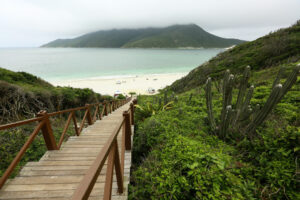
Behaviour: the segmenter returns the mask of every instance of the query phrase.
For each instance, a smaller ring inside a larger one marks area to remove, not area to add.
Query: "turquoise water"
[[[0,51],[0,67],[16,71],[23,71],[34,74],[48,81],[72,79],[80,79],[113,76],[125,76],[145,74],[179,73],[187,72],[198,66],[225,49],[128,49],[106,48],[2,48]]]

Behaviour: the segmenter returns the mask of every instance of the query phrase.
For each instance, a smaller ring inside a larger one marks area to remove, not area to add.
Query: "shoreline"
[[[129,95],[129,92],[135,92],[138,94],[152,94],[147,91],[151,88],[155,90],[155,94],[160,89],[162,89],[171,84],[175,81],[179,79],[188,74],[188,72],[183,73],[170,73],[166,74],[132,75],[127,75],[121,76],[123,75],[97,77],[85,78],[78,79],[62,80],[51,81],[49,82],[55,86],[68,86],[76,88],[89,88],[102,95],[112,95],[112,96],[116,93],[121,93],[125,95]]]

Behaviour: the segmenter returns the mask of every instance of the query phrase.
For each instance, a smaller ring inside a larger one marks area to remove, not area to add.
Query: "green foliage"
[[[172,107],[173,102],[169,102],[166,104],[165,105],[161,104],[155,104],[148,102],[144,106],[138,105],[134,106],[137,108],[136,113],[136,115],[139,120],[144,120],[144,119],[156,114],[157,113],[160,111],[165,111],[171,109]]]
[[[136,95],[136,92],[129,92],[130,96],[133,97],[131,96]]]
[[[241,163],[236,161],[230,156],[221,151],[232,151],[230,147],[222,146],[223,150],[216,147],[208,142],[202,141],[196,141],[179,135],[166,141],[164,145],[154,149],[142,165],[133,175],[133,179],[137,185],[144,185],[144,187],[132,187],[130,199],[171,199],[199,199],[253,199],[255,187],[254,182],[239,175],[244,171],[238,167]]]
[[[37,85],[49,88],[50,88],[54,87],[49,83],[35,76],[25,72],[13,72],[9,70],[3,69],[5,68],[0,68],[0,80],[5,81],[9,83],[15,84],[23,86],[25,85],[28,86],[32,86]]]
[[[136,129],[133,148],[133,168],[129,190],[129,199],[279,199],[298,199],[299,195],[298,189],[299,175],[298,171],[300,164],[299,160],[300,122],[300,104],[299,100],[300,92],[300,78],[270,113],[266,120],[256,129],[256,136],[252,138],[245,137],[241,140],[233,139],[222,141],[217,137],[210,134],[210,130],[205,97],[204,88],[199,88],[180,94],[177,101],[172,105],[172,109],[167,112],[160,111],[149,117],[142,118],[136,117]],[[256,86],[250,103],[254,109],[256,104],[264,105],[271,91],[276,72],[281,67],[274,67],[252,73],[250,80]],[[211,87],[212,97],[212,111],[218,120],[222,109],[222,96],[217,85]],[[139,105],[143,107],[150,102],[157,102],[163,95],[145,96],[139,97]],[[286,70],[281,78],[286,79],[294,65],[286,66]],[[232,101],[235,105],[238,91],[234,89]],[[229,132],[234,139],[234,132]]]
[[[163,103],[161,97],[156,96],[156,98],[151,102],[152,101],[148,101],[142,105],[141,104],[135,105],[136,108],[135,115],[137,119],[142,121],[145,119],[150,117],[151,116],[156,114],[161,111],[166,111],[172,109],[175,100],[175,96],[170,96],[172,97],[168,98],[167,93],[166,91],[163,93],[164,99]],[[138,99],[143,99],[143,96],[138,96]]]
[[[126,99],[126,98],[123,94],[119,94],[117,97],[117,99]]]
[[[202,47],[206,48],[211,47],[227,47],[244,42],[240,40],[234,39],[227,39],[215,36],[207,32],[198,26],[194,24],[189,24],[187,25],[175,25],[164,28],[156,28],[134,29],[123,29],[117,30],[99,31],[91,33],[86,34],[82,36],[72,39],[65,39],[67,40],[59,39],[46,44],[42,47],[112,47],[135,48],[166,48],[189,47]]]

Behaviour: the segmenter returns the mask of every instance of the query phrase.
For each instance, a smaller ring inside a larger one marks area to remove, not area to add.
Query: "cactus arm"
[[[205,92],[206,96],[206,99],[207,111],[209,122],[212,130],[215,131],[216,127],[215,119],[214,118],[212,108],[212,100],[211,85],[212,85],[211,83],[211,79],[210,77],[207,79]]]
[[[273,83],[272,85],[272,89],[278,84],[280,83],[280,78],[281,80],[282,75],[284,72],[284,68],[282,67],[281,66],[277,74],[276,78]]]
[[[285,82],[284,83],[282,87],[282,90],[279,98],[278,101],[279,102],[282,98],[296,82],[297,81],[297,77],[300,71],[300,65],[299,63],[289,75]]]
[[[247,127],[246,129],[246,133],[252,133],[256,128],[258,126],[264,121],[272,109],[276,104],[277,103],[280,96],[282,90],[282,86],[281,84],[277,84],[272,91],[267,101],[259,112],[253,120]]]
[[[231,105],[232,97],[232,91],[233,87],[234,77],[232,74],[230,74],[226,85],[225,90],[223,94],[223,106],[221,114],[221,121],[225,120],[226,111],[226,107],[229,105]]]
[[[243,103],[246,92],[247,87],[249,78],[250,78],[250,66],[247,66],[244,71],[244,73],[242,79],[240,83],[238,96],[237,99],[236,108],[237,110],[241,110]]]
[[[229,126],[231,118],[233,112],[232,111],[232,107],[233,106],[229,105],[226,107],[226,111],[225,118],[221,123],[222,123],[220,132],[220,136],[224,138],[226,137],[227,130]]]

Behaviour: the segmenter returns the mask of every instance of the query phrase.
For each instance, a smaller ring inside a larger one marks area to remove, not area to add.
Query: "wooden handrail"
[[[113,169],[115,168],[117,180],[118,190],[119,193],[123,193],[124,190],[123,185],[124,175],[124,171],[125,149],[130,151],[131,147],[131,127],[132,123],[130,119],[131,119],[134,114],[131,107],[128,110],[123,112],[123,120],[119,122],[117,126],[110,137],[109,137],[108,141],[97,156],[95,161],[89,169],[72,196],[72,200],[84,200],[88,199],[92,191],[94,186],[107,158],[108,158],[106,177],[104,192],[104,200],[110,200],[111,198],[112,187],[113,173]],[[117,137],[121,129],[123,129],[121,152],[121,160],[119,157]]]
[[[30,145],[33,141],[36,135],[42,130],[43,136],[48,150],[58,150],[61,146],[63,142],[64,137],[71,122],[71,119],[73,119],[74,126],[76,135],[79,136],[83,128],[86,118],[89,125],[93,124],[97,119],[97,112],[99,112],[99,120],[102,119],[106,109],[108,105],[105,101],[104,103],[87,104],[86,106],[69,109],[64,110],[51,113],[47,113],[46,111],[40,111],[35,118],[30,119],[8,124],[4,125],[0,125],[0,130],[3,130],[17,127],[35,122],[39,122],[38,124],[14,159],[4,173],[0,179],[0,190],[15,168]],[[65,113],[70,113],[64,127],[63,131],[59,140],[58,145],[56,143],[53,133],[50,121],[50,117],[56,116]],[[85,110],[85,114],[82,120],[81,124],[79,128],[77,127],[77,123],[75,115],[75,112],[80,110]],[[90,108],[94,106],[98,107],[101,105],[103,105],[102,111],[96,109],[93,118],[91,115]],[[118,105],[123,105],[131,100],[130,98],[123,100],[115,100],[122,103]]]
[[[78,187],[74,193],[71,200],[75,200],[88,199],[89,196],[102,169],[107,157],[112,149],[113,143],[116,139],[120,130],[121,129],[124,122],[124,120],[122,120],[117,126],[114,131],[113,134],[109,137],[108,141],[97,156],[94,162],[80,183]]]

